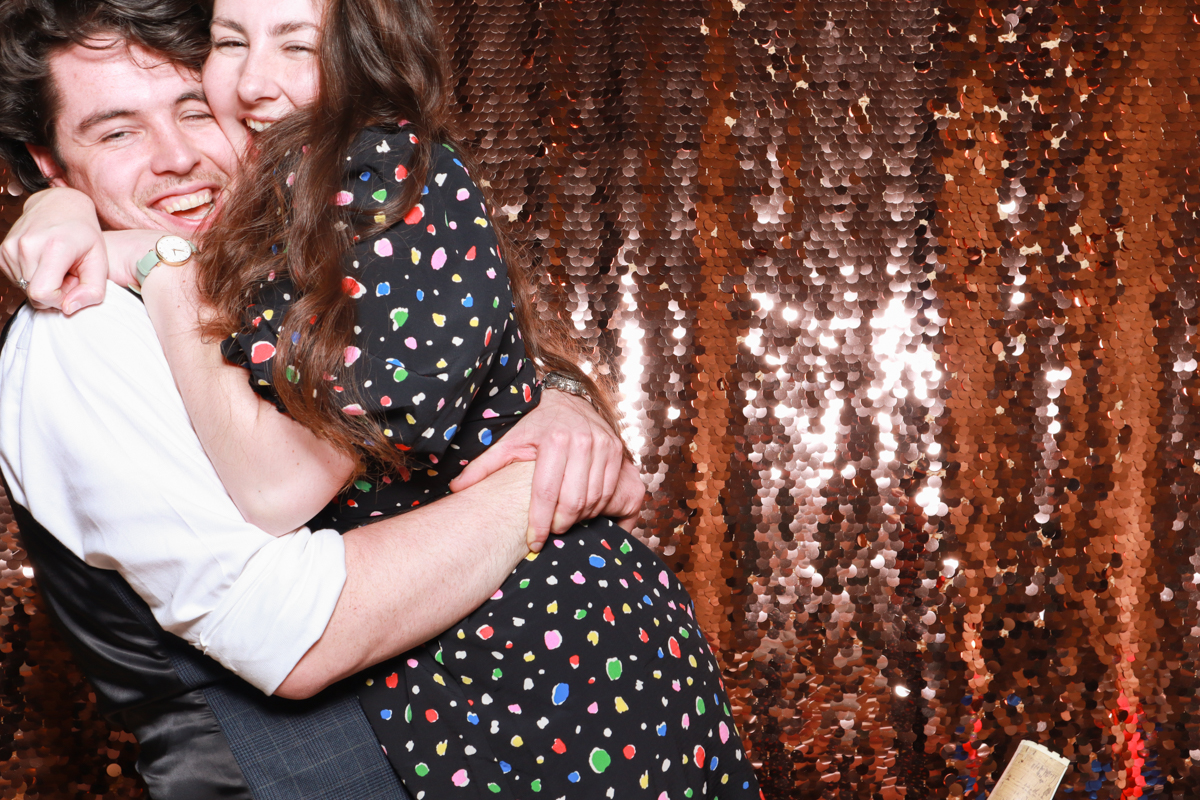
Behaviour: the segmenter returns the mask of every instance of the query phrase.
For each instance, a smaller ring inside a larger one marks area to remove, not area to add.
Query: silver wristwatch
[[[582,398],[590,402],[594,401],[587,388],[581,381],[559,372],[549,372],[544,376],[542,383],[544,388],[559,390]]]

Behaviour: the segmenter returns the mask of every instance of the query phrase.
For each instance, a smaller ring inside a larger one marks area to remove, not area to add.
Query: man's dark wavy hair
[[[26,149],[26,143],[55,149],[54,129],[60,100],[50,75],[50,58],[57,52],[73,44],[94,48],[98,39],[113,38],[141,47],[198,71],[209,48],[208,15],[198,3],[187,0],[0,0],[0,158],[10,165],[18,179],[29,192],[45,188],[49,185]]]

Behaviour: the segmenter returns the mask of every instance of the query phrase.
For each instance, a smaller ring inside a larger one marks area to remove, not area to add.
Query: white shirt
[[[301,530],[276,538],[245,522],[225,490],[193,430],[152,325],[141,303],[124,289],[110,283],[105,301],[67,318],[57,312],[20,308],[0,358],[0,465],[16,502],[22,505],[65,546],[91,566],[116,570],[148,604],[158,622],[263,691],[272,693],[325,630],[345,581],[345,547],[337,532]]]

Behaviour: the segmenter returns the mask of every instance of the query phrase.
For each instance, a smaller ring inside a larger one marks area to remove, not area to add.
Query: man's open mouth
[[[214,209],[214,192],[210,189],[203,189],[191,194],[167,198],[155,204],[157,210],[191,221],[197,221],[205,219]]]

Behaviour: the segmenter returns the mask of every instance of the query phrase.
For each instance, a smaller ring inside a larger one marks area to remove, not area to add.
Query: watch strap
[[[555,389],[571,394],[592,402],[592,397],[586,386],[580,381],[564,373],[552,371],[545,375],[542,381],[543,388]]]
[[[136,282],[128,287],[140,295],[141,287],[149,273],[160,263],[160,259],[156,249],[153,249],[137,261],[135,273]]]

